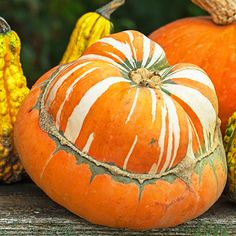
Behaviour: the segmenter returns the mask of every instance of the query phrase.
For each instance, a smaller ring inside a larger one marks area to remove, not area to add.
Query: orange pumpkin
[[[19,111],[15,127],[15,143],[25,169],[39,187],[56,202],[91,222],[112,227],[124,227],[132,229],[144,229],[173,226],[191,219],[203,213],[218,199],[225,185],[226,177],[226,165],[218,121],[218,103],[212,83],[204,71],[194,65],[186,64],[168,65],[162,48],[142,34],[135,31],[125,31],[106,37],[89,47],[81,58],[69,64],[59,66],[46,73],[35,85]]]
[[[222,122],[221,129],[223,134],[229,118],[236,108],[236,101],[235,97],[236,91],[236,48],[235,44],[236,40],[236,23],[232,23],[236,21],[236,4],[235,0],[213,0],[209,1],[203,0],[192,0],[197,4],[212,14],[212,18],[208,17],[195,17],[180,19],[158,29],[152,33],[149,37],[160,44],[164,49],[170,63],[184,62],[196,64],[205,70],[213,82],[219,101],[219,116]]]

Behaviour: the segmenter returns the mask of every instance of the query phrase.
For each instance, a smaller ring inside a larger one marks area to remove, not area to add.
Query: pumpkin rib
[[[192,128],[194,133],[194,137],[193,141],[195,145],[194,146],[194,151],[199,151],[202,155],[203,149],[201,146],[201,141],[204,142],[204,139],[202,129],[203,129],[199,119],[195,113],[193,111],[189,105],[183,102],[183,101],[176,97],[172,95],[173,99],[178,103],[180,107],[184,107],[183,109],[187,114],[186,113],[186,118],[189,122],[191,124],[189,124]],[[200,131],[198,132],[196,131],[200,129]],[[201,127],[198,129],[196,128]],[[197,119],[194,119],[195,118]]]

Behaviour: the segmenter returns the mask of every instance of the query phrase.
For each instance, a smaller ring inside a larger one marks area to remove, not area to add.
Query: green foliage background
[[[67,44],[71,33],[78,18],[86,12],[95,10],[110,1],[106,0],[1,0],[0,8],[1,12],[1,16],[5,18],[13,30],[17,32],[22,42],[21,61],[26,78],[27,76],[29,87],[37,80],[37,78],[49,69],[59,63]],[[112,16],[112,21],[115,26],[115,32],[128,29],[136,29],[146,34],[150,33],[157,28],[172,21],[183,17],[200,15],[205,14],[200,9],[192,4],[190,0],[126,0],[126,4],[117,10]]]

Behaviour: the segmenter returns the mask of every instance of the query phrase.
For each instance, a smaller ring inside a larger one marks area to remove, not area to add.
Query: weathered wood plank
[[[116,229],[93,225],[74,215],[50,200],[39,188],[32,183],[20,183],[22,184],[6,185],[0,185],[0,235],[83,235],[123,235],[171,235],[236,235],[236,205],[229,202],[223,197],[206,213],[197,219],[193,220],[182,225],[174,228],[158,230],[154,230],[143,232],[129,231],[125,229]]]

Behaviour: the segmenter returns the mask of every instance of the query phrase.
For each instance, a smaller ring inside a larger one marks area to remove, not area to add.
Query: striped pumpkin
[[[15,131],[16,146],[26,170],[35,182],[54,200],[68,209],[91,222],[114,227],[124,227],[134,229],[147,229],[157,227],[167,227],[177,225],[195,217],[206,211],[219,197],[225,185],[226,177],[226,163],[219,130],[217,97],[213,86],[206,73],[196,66],[188,64],[180,64],[169,66],[162,48],[142,34],[135,31],[125,31],[102,39],[87,49],[81,58],[71,63],[54,68],[41,77],[34,86],[18,114]]]

